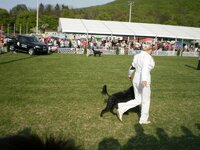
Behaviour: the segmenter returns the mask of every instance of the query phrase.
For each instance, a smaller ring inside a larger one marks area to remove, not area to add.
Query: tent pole
[[[136,36],[134,35],[133,47],[133,51],[136,44]]]
[[[157,43],[157,36],[156,34],[155,41],[155,45],[157,54],[158,56],[158,52]]]
[[[155,41],[156,50],[158,50],[157,47],[157,36],[156,34]]]
[[[86,37],[87,41],[86,49],[89,49],[88,36],[88,31],[87,34],[87,39]]]
[[[173,48],[173,56],[175,56],[175,52],[176,46],[177,38],[175,38],[175,44]]]
[[[181,56],[182,56],[184,49],[184,45],[183,44],[184,40],[182,38],[182,49]]]

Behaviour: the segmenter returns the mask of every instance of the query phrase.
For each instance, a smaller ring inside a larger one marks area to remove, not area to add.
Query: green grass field
[[[79,145],[86,150],[128,150],[137,149],[141,150],[152,149],[200,149],[200,83],[200,72],[195,69],[197,65],[197,58],[187,57],[154,57],[156,63],[156,67],[152,72],[152,92],[150,114],[150,120],[153,122],[149,125],[139,125],[136,113],[131,112],[127,115],[123,115],[123,122],[120,122],[115,116],[110,113],[106,113],[103,118],[99,117],[100,112],[105,106],[104,99],[106,97],[101,95],[101,89],[104,84],[107,84],[109,94],[117,92],[128,88],[131,84],[127,77],[128,68],[132,60],[132,56],[117,56],[87,57],[84,55],[76,55],[56,54],[37,56],[32,57],[26,54],[20,53],[15,54],[7,53],[0,56],[0,136],[14,134],[27,129],[32,133],[37,134],[43,138],[47,136],[53,136],[57,138],[69,138],[75,141],[75,145]]]

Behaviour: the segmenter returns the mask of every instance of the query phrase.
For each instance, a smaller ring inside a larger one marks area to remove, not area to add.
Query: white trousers
[[[135,96],[135,99],[124,103],[118,103],[118,111],[121,113],[123,113],[130,109],[135,107],[139,105],[141,105],[141,116],[139,121],[144,122],[148,120],[149,115],[150,101],[150,97],[151,93],[150,84],[146,86],[148,87],[143,87],[142,84],[133,83]]]

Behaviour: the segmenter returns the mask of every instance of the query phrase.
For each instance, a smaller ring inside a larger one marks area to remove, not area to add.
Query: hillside
[[[163,24],[185,26],[200,27],[200,10],[199,8],[200,4],[200,0],[139,0],[134,0],[134,4],[132,8],[132,15],[131,20],[132,22],[149,23]],[[39,29],[43,32],[46,30],[57,30],[58,24],[58,20],[60,17],[67,18],[76,18],[87,19],[102,20],[125,21],[129,22],[129,0],[116,0],[112,2],[104,5],[75,9],[61,4],[57,4],[56,6],[50,5],[52,4],[47,5],[39,4]],[[4,29],[10,32],[14,32],[14,26],[16,27],[15,30],[16,33],[20,33],[20,26],[22,33],[31,32],[35,31],[36,18],[35,20],[36,10],[27,9],[26,5],[17,5],[10,10],[10,12],[0,7],[0,15],[2,19],[0,21],[0,25],[3,25]]]
[[[179,25],[188,26],[200,27],[200,16],[197,14],[200,14],[200,10],[199,8],[200,4],[200,0],[167,0],[134,0],[134,5],[132,8],[132,19],[131,17],[132,22],[156,23],[163,24]],[[81,10],[83,10],[88,14],[85,18],[92,19],[112,20],[119,21],[128,21],[129,19],[129,6],[128,1],[130,0],[116,0],[116,1],[100,6],[86,8]]]

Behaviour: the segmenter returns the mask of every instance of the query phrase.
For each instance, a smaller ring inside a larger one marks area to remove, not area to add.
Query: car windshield
[[[34,37],[27,37],[27,40],[30,42],[39,42],[39,41],[36,37],[32,36]]]

